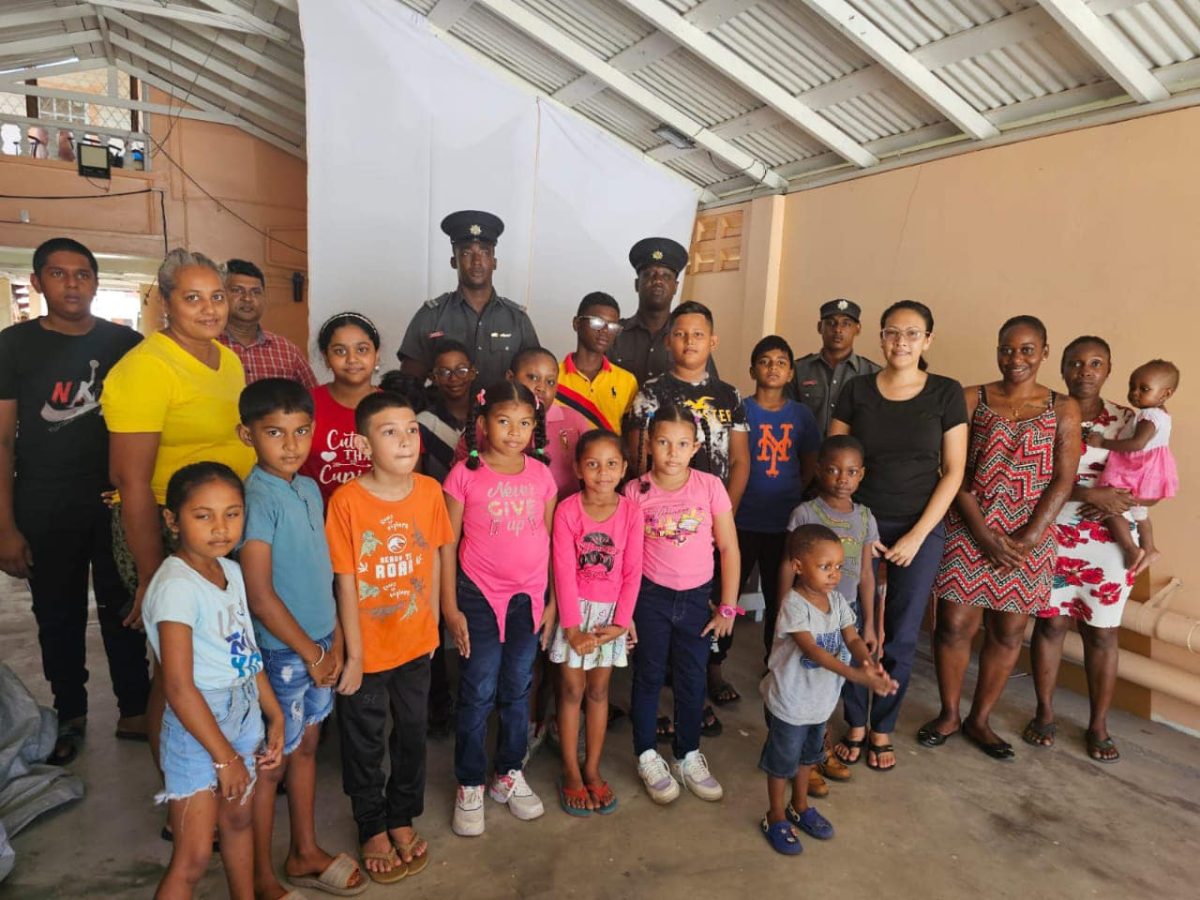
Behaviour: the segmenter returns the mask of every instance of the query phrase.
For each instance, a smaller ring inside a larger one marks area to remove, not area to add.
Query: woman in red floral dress
[[[938,746],[959,730],[993,759],[1012,759],[1014,749],[990,728],[989,717],[1019,656],[1028,616],[1049,606],[1056,555],[1052,525],[1074,482],[1081,445],[1079,410],[1076,402],[1037,383],[1037,373],[1048,352],[1045,328],[1037,318],[1021,315],[1006,322],[1000,329],[997,356],[1002,381],[963,389],[971,422],[967,475],[948,520],[945,550],[933,592],[938,603],[934,647],[942,709],[940,715],[920,729],[917,740],[925,746]],[[971,642],[982,623],[985,635],[970,715],[961,721],[959,708],[965,671],[970,660]]]
[[[1076,621],[1083,645],[1091,711],[1086,740],[1088,755],[1098,762],[1114,763],[1121,757],[1107,730],[1107,715],[1115,690],[1118,655],[1117,638],[1124,607],[1139,569],[1126,571],[1122,552],[1101,520],[1106,516],[1125,514],[1135,503],[1128,491],[1095,486],[1110,451],[1084,445],[1072,494],[1055,521],[1059,552],[1049,607],[1038,614],[1030,650],[1038,702],[1036,714],[1026,727],[1022,738],[1034,746],[1052,746],[1056,735],[1053,700],[1064,640],[1072,618]],[[1084,435],[1097,431],[1110,440],[1129,436],[1133,428],[1134,412],[1102,398],[1100,393],[1111,370],[1111,351],[1102,337],[1082,336],[1068,344],[1062,357],[1062,375],[1070,394],[1079,404]]]

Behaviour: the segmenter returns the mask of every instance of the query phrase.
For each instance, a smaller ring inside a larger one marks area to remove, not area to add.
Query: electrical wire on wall
[[[158,195],[162,228],[164,255],[169,251],[169,235],[165,199],[165,192],[159,188],[145,188],[143,189],[114,193],[110,192],[98,194],[80,195],[36,195],[0,194],[0,200],[74,201],[83,200],[103,200],[154,193]]]

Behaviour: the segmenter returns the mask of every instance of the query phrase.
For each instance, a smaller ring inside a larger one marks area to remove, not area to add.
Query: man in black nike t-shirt
[[[144,635],[122,625],[121,611],[129,599],[113,563],[111,516],[100,495],[111,488],[108,475],[108,436],[99,405],[103,379],[114,364],[142,338],[133,330],[92,316],[91,307],[97,288],[98,267],[94,255],[83,245],[66,237],[45,241],[34,253],[31,286],[45,297],[47,314],[0,331],[0,571],[29,580],[45,676],[50,683],[59,720],[59,738],[48,762],[65,765],[79,753],[87,711],[86,629],[89,570],[95,591],[100,627],[119,710],[117,737],[145,740],[145,713],[149,684]]]

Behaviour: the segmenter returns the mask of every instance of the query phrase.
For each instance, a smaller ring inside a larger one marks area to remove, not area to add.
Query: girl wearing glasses
[[[881,540],[877,548],[886,567],[887,600],[883,622],[883,667],[900,685],[894,695],[874,698],[868,722],[868,692],[857,686],[845,696],[848,731],[834,751],[845,764],[856,764],[865,752],[868,768],[889,772],[897,762],[891,738],[911,673],[920,625],[942,555],[945,536],[943,520],[961,485],[965,468],[967,444],[967,414],[961,385],[955,380],[927,372],[923,356],[933,342],[933,313],[922,303],[905,300],[891,305],[881,316],[881,345],[885,366],[878,374],[852,379],[841,392],[828,433],[854,435],[865,447],[866,474],[853,500],[867,506],[876,517]]]

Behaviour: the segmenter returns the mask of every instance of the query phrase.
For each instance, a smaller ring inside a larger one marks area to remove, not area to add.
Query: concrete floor
[[[888,775],[855,766],[853,780],[817,804],[837,827],[837,838],[825,844],[809,840],[800,858],[783,858],[770,851],[756,828],[765,807],[765,780],[755,768],[765,729],[755,693],[760,626],[744,622],[727,672],[747,698],[721,712],[726,732],[703,745],[713,770],[726,787],[725,801],[710,805],[685,794],[669,808],[655,807],[641,790],[632,757],[627,719],[611,732],[605,773],[620,797],[620,809],[612,817],[569,818],[554,803],[556,760],[546,748],[530,764],[529,781],[546,801],[547,815],[529,824],[488,800],[488,831],[480,839],[457,839],[448,829],[453,800],[452,739],[430,743],[427,811],[418,824],[430,841],[433,862],[423,874],[392,887],[374,886],[362,897],[612,897],[701,898],[786,892],[834,898],[1061,898],[1196,897],[1195,852],[1200,814],[1200,744],[1163,726],[1117,713],[1111,727],[1125,759],[1114,767],[1091,763],[1083,752],[1086,700],[1064,691],[1059,700],[1059,745],[1039,752],[1020,743],[1017,735],[1033,709],[1030,679],[1014,677],[996,718],[997,729],[1019,748],[1015,763],[994,763],[960,738],[935,751],[920,748],[912,735],[937,707],[931,665],[920,659],[897,737],[899,767]],[[151,804],[158,780],[144,746],[115,741],[110,735],[116,714],[95,621],[89,633],[91,732],[83,754],[72,767],[86,783],[85,799],[37,821],[15,839],[16,869],[0,887],[0,898],[143,898],[150,895],[171,850],[158,836],[164,815]],[[0,574],[0,642],[4,657],[42,702],[48,703],[25,585]],[[328,851],[354,851],[354,827],[341,789],[336,740],[322,743],[318,797],[319,832]],[[227,896],[216,856],[197,896],[215,898]],[[276,842],[280,864],[286,851],[286,804],[281,797]],[[628,673],[618,680],[616,697],[627,699]]]

